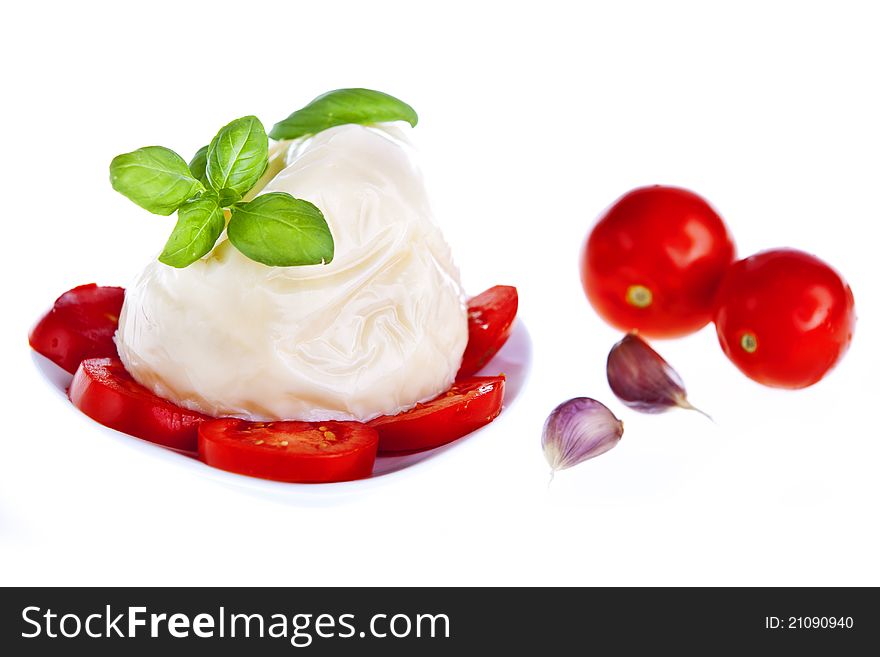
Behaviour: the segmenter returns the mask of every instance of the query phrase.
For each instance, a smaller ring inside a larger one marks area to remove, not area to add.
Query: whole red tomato
[[[730,268],[719,289],[715,321],[719,341],[726,355],[747,376],[765,385],[786,388],[803,388],[816,383],[839,361],[849,347],[855,327],[854,299],[850,287],[834,269],[814,256],[794,249],[778,249],[762,252],[737,262]]]
[[[657,185],[633,190],[620,198],[601,217],[586,241],[581,258],[582,283],[592,305],[607,322],[625,331],[636,330],[650,337],[666,338],[690,334],[711,321],[715,296],[719,283],[735,256],[734,243],[723,221],[712,207],[701,197],[685,189]]]

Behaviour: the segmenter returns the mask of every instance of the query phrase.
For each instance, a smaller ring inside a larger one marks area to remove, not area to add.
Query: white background
[[[877,508],[880,491],[878,247],[878,186],[880,182],[880,16],[870,2],[606,3],[223,2],[176,2],[139,3],[20,3],[4,9],[2,138],[4,319],[0,327],[4,416],[0,443],[0,581],[4,584],[773,584],[880,584]],[[127,284],[160,248],[174,220],[148,215],[110,189],[106,166],[115,154],[158,142],[188,156],[229,119],[254,112],[270,125],[325,90],[360,85],[387,91],[412,103],[422,118],[415,135],[438,217],[472,293],[499,282],[519,286],[522,317],[533,339],[534,366],[527,390],[493,426],[435,460],[355,495],[266,495],[211,479],[96,428],[49,388],[33,366],[26,341],[27,329],[60,292],[80,283]],[[599,320],[582,296],[577,271],[579,244],[602,209],[631,187],[654,183],[685,185],[710,199],[728,221],[742,255],[785,244],[816,253],[843,271],[855,292],[859,321],[851,353],[825,381],[797,393],[768,390],[743,377],[723,356],[712,329],[657,347],[686,379],[693,402],[713,414],[718,424],[684,411],[654,418],[627,411],[612,397],[604,378],[604,358],[618,335]],[[542,422],[554,405],[576,394],[604,399],[627,424],[618,449],[557,476],[551,488],[539,444]]]

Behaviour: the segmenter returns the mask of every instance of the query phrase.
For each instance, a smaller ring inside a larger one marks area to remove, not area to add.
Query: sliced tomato
[[[210,417],[182,408],[169,401],[155,395],[133,379],[117,358],[85,359],[76,371],[68,393],[72,403],[84,413],[101,424],[148,441],[182,451],[195,452],[197,448],[197,426]]]
[[[468,324],[469,332],[468,341],[457,378],[463,379],[474,374],[484,367],[495,355],[509,338],[518,309],[518,299],[517,288],[510,286],[495,286],[472,298],[468,303]]]
[[[379,432],[379,452],[411,452],[441,446],[468,434],[495,419],[501,411],[503,401],[505,377],[501,375],[492,377],[472,377],[455,383],[449,391],[430,401],[419,404],[413,409],[394,416],[382,416],[367,423]]]
[[[262,423],[229,418],[214,420],[201,424],[198,433],[199,456],[208,465],[239,474],[286,482],[321,483],[345,481],[365,478],[371,475],[377,451],[378,435],[375,430],[360,422],[321,422],[281,421]]]
[[[56,300],[53,307],[37,324],[29,334],[29,341],[32,348],[72,374],[82,361],[89,358],[117,357],[117,350],[113,340],[124,298],[124,289],[119,287],[100,287],[95,284],[88,284],[74,288],[63,294]]]

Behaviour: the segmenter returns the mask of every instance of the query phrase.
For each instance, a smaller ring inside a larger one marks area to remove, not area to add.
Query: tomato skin
[[[239,474],[286,482],[309,483],[324,483],[346,481],[365,478],[371,476],[378,445],[378,435],[375,430],[360,422],[310,422],[288,421],[257,423],[231,418],[208,421],[200,425],[198,433],[199,457],[208,465]]]
[[[647,337],[668,338],[681,336],[699,330],[711,320],[718,285],[735,256],[735,246],[726,226],[718,214],[703,198],[685,189],[656,185],[632,190],[616,201],[600,218],[585,242],[581,257],[581,280],[588,299],[599,314],[609,323],[626,332],[637,330]]]
[[[85,359],[76,371],[68,392],[71,402],[81,411],[101,424],[139,438],[180,451],[193,452],[197,450],[197,426],[210,417],[180,407],[155,395],[132,379],[119,359],[111,358]]]
[[[487,364],[507,341],[511,333],[518,309],[518,297],[517,288],[510,286],[495,286],[474,297],[468,303],[468,343],[464,353],[461,366],[456,378],[463,379],[472,376]]]
[[[848,284],[834,269],[814,256],[792,249],[776,249],[759,253],[739,261],[732,266],[721,284],[714,318],[719,342],[726,355],[743,373],[758,382],[769,386],[794,389],[807,387],[821,380],[844,355],[851,343],[856,321],[853,294]]]
[[[473,377],[456,382],[449,391],[430,401],[418,405],[412,409],[394,416],[382,416],[367,423],[379,432],[379,452],[412,452],[441,446],[468,434],[495,419],[501,412],[504,393],[505,376],[501,375],[492,377]]]
[[[32,348],[57,364],[71,374],[75,372],[81,361],[89,358],[116,357],[117,351],[113,336],[118,326],[118,319],[124,299],[124,288],[100,286],[92,283],[76,287],[62,294],[55,302],[52,309],[34,326],[29,335],[29,342]]]

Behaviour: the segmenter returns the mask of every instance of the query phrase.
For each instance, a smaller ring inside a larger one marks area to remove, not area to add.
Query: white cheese
[[[300,420],[369,419],[382,414],[394,414],[446,391],[453,381],[467,341],[467,316],[458,273],[448,246],[433,220],[420,172],[414,164],[403,123],[374,127],[347,125],[326,130],[311,138],[276,144],[261,193],[280,190],[314,203],[325,215],[335,240],[335,257],[329,265],[276,268],[254,262],[237,251],[223,236],[212,254],[181,270],[153,261],[127,291],[116,340],[122,361],[134,378],[152,391],[183,406],[214,416],[236,416],[253,420],[296,419]]]

